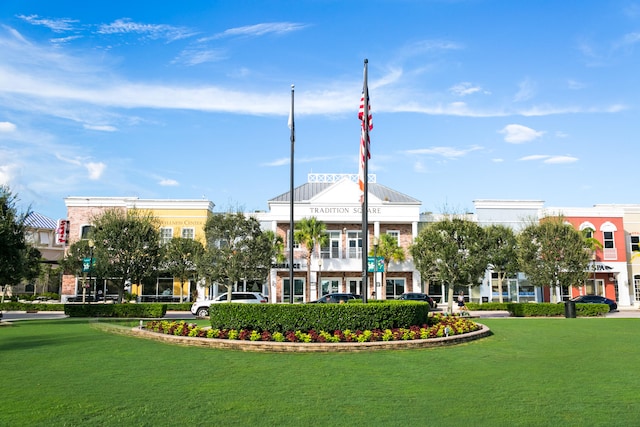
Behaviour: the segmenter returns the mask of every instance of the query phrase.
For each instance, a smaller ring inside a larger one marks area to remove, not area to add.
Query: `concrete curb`
[[[301,343],[218,339],[177,336],[159,333],[137,328],[131,328],[115,327],[111,325],[95,323],[95,327],[108,332],[134,336],[147,339],[181,345],[256,352],[300,352],[304,353],[313,352],[354,352],[384,350],[397,350],[440,347],[459,344],[476,340],[491,335],[491,330],[485,325],[477,323],[481,328],[473,332],[448,337],[413,340],[387,341],[344,343]]]

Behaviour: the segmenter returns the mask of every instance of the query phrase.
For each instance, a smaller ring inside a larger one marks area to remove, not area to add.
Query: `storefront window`
[[[394,299],[400,296],[405,290],[405,279],[401,278],[396,279],[386,279],[386,299]]]
[[[304,279],[294,279],[294,293],[293,298],[294,302],[302,302],[304,299]],[[290,287],[289,285],[290,281],[287,277],[287,279],[283,279],[283,293],[282,291],[283,298],[283,302],[290,302]]]

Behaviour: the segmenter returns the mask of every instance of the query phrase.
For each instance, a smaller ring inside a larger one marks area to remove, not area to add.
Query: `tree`
[[[319,248],[326,245],[328,241],[326,225],[315,217],[301,219],[296,225],[295,229],[294,238],[297,243],[303,245],[307,251],[305,255],[307,262],[307,275],[305,289],[305,294],[308,302],[311,300],[310,282],[311,272],[311,259],[314,251],[318,251],[318,257],[320,257]],[[316,290],[317,291],[321,285],[318,283]]]
[[[25,240],[25,234],[26,228],[25,221],[30,212],[19,213],[16,206],[18,200],[17,196],[12,193],[8,186],[0,186],[0,285],[3,288],[1,301],[4,302],[7,286],[16,285],[20,283],[28,269],[28,246]]]
[[[399,246],[397,238],[389,234],[385,233],[380,235],[377,248],[372,249],[369,254],[371,256],[375,256],[382,257],[384,267],[382,277],[382,284],[386,284],[386,276],[390,262],[404,262],[406,258],[405,250]],[[384,287],[379,298],[383,299],[386,298],[386,292],[384,291],[385,287]]]
[[[518,236],[518,255],[521,271],[525,273],[534,286],[553,288],[557,289],[561,286],[581,286],[588,275],[588,266],[590,262],[591,252],[587,243],[580,232],[575,229],[571,224],[565,223],[562,217],[544,218],[540,223],[527,226]],[[556,294],[552,293],[551,302],[556,302]]]
[[[421,275],[440,281],[447,287],[448,303],[448,311],[453,312],[454,286],[477,286],[480,279],[484,273],[488,264],[486,235],[484,230],[474,222],[458,218],[452,218],[432,223],[421,230],[410,250],[412,256],[417,269]]]
[[[183,302],[183,291],[184,283],[191,279],[197,279],[197,269],[196,264],[201,258],[204,248],[201,242],[190,238],[174,237],[164,246],[162,268],[180,281],[180,302]]]
[[[488,258],[489,265],[498,276],[498,282],[499,302],[503,303],[503,284],[505,278],[518,272],[517,240],[515,234],[511,228],[503,225],[492,225],[485,228],[487,238]]]
[[[89,237],[94,243],[93,255],[96,265],[96,271],[101,272],[104,277],[114,278],[118,292],[118,301],[122,301],[127,281],[139,284],[146,278],[154,276],[161,258],[161,248],[157,220],[151,213],[134,209],[126,212],[118,209],[110,209],[93,219],[93,225]]]
[[[263,233],[257,220],[240,212],[236,213],[215,214],[209,217],[204,227],[207,244],[207,257],[211,266],[205,270],[212,281],[225,284],[227,288],[228,300],[231,301],[231,294],[233,286],[242,280],[266,280],[274,253],[273,242],[269,240],[269,236]]]

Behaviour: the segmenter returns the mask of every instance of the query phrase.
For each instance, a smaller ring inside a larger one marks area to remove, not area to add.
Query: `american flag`
[[[363,90],[360,102],[358,117],[361,122],[361,126],[360,157],[358,180],[359,186],[361,191],[364,192],[365,182],[366,177],[364,172],[365,166],[365,161],[370,158],[370,142],[369,133],[373,128],[371,109],[369,104],[368,87],[367,88],[366,71],[365,73],[365,78]],[[365,118],[365,110],[368,116]]]

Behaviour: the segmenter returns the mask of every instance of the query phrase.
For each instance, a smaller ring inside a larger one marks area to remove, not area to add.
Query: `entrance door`
[[[586,282],[586,295],[596,295],[605,296],[604,280],[600,279],[588,279]]]
[[[350,293],[358,295],[362,295],[362,279],[347,279],[347,285],[348,283],[347,292]]]
[[[323,296],[330,293],[337,293],[339,292],[340,280],[338,279],[333,279],[329,278],[329,279],[322,278],[321,281],[321,296]]]

